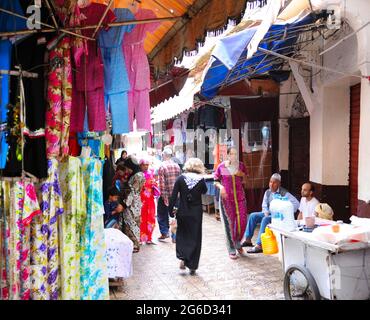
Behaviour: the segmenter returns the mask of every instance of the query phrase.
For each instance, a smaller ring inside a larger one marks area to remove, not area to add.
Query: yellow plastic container
[[[266,232],[261,235],[261,239],[263,252],[265,255],[270,255],[278,253],[278,246],[276,238],[272,231],[267,227],[266,227],[265,231]]]

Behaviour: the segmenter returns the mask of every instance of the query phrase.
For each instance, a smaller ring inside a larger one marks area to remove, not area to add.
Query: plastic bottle
[[[270,255],[278,253],[278,246],[276,238],[272,231],[267,227],[266,227],[265,231],[266,232],[261,235],[261,239],[263,252],[265,255]]]
[[[294,216],[294,207],[287,197],[283,197],[280,195],[274,195],[274,199],[270,202],[270,209],[272,221],[272,225],[287,231],[292,231],[296,230],[297,226]]]

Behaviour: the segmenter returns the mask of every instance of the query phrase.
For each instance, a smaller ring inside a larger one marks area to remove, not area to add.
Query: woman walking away
[[[238,150],[234,147],[228,148],[228,159],[219,165],[214,175],[215,183],[216,187],[220,189],[220,201],[219,201],[222,220],[225,228],[228,251],[231,259],[237,259],[236,251],[241,255],[244,253],[241,244],[242,239],[246,228],[247,218],[247,211],[246,200],[243,186],[246,182],[247,175],[247,171],[243,163],[238,161]]]
[[[180,193],[180,202],[178,210],[176,214],[177,223],[176,242],[176,252],[177,258],[181,260],[180,265],[181,269],[189,268],[191,276],[195,274],[195,271],[198,267],[201,250],[202,234],[202,206],[201,195],[207,193],[207,187],[202,175],[205,169],[201,160],[196,158],[190,158],[185,164],[183,168],[185,172],[177,178],[174,187],[170,201],[169,208],[170,215],[173,217],[173,209],[177,201],[178,193]]]
[[[142,204],[140,195],[145,182],[144,174],[140,170],[139,164],[136,164],[132,157],[128,157],[122,165],[124,166],[126,171],[130,176],[128,183],[128,189],[124,190],[126,194],[123,197],[123,203],[126,208],[122,216],[120,225],[124,234],[125,234],[133,241],[134,245],[134,252],[139,252],[140,246],[140,234],[141,214],[141,210]]]
[[[159,189],[154,177],[154,173],[153,170],[149,169],[149,160],[143,158],[140,162],[140,167],[144,175],[146,180],[143,188],[141,192],[141,198],[142,204],[141,215],[140,236],[142,242],[146,242],[146,244],[157,244],[152,241],[152,235],[155,225],[155,196],[159,196]]]

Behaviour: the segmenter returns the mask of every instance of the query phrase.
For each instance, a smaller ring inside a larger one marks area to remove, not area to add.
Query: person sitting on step
[[[263,198],[262,207],[262,212],[255,212],[250,214],[248,218],[248,222],[245,234],[245,240],[242,244],[243,247],[251,246],[252,248],[246,252],[249,253],[262,253],[262,247],[261,236],[265,231],[266,226],[271,223],[271,214],[269,210],[271,201],[273,200],[275,194],[279,194],[288,198],[294,206],[294,212],[298,211],[299,204],[298,200],[294,196],[281,186],[281,177],[279,173],[274,173],[271,177],[269,183],[269,189],[266,190]],[[255,229],[259,223],[261,224],[255,247],[254,248],[251,240],[254,234]]]

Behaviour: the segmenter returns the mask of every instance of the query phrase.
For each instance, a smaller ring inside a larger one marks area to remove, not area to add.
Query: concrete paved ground
[[[198,299],[205,300],[211,299],[215,300],[230,299],[234,300],[257,299],[284,299],[282,284],[283,277],[281,264],[277,256],[266,256],[262,254],[250,254],[233,261],[228,256],[225,243],[222,223],[215,220],[214,215],[204,214],[203,229],[203,242],[199,268],[196,276],[190,276],[188,270],[184,271],[179,269],[179,263],[175,254],[175,246],[169,238],[164,242],[158,242],[158,245],[143,245],[140,252],[133,255],[133,265],[134,273],[132,277],[124,281],[124,286],[111,292],[111,299],[171,300],[175,299],[186,300]],[[155,229],[154,237],[155,241],[159,234],[158,228]]]

